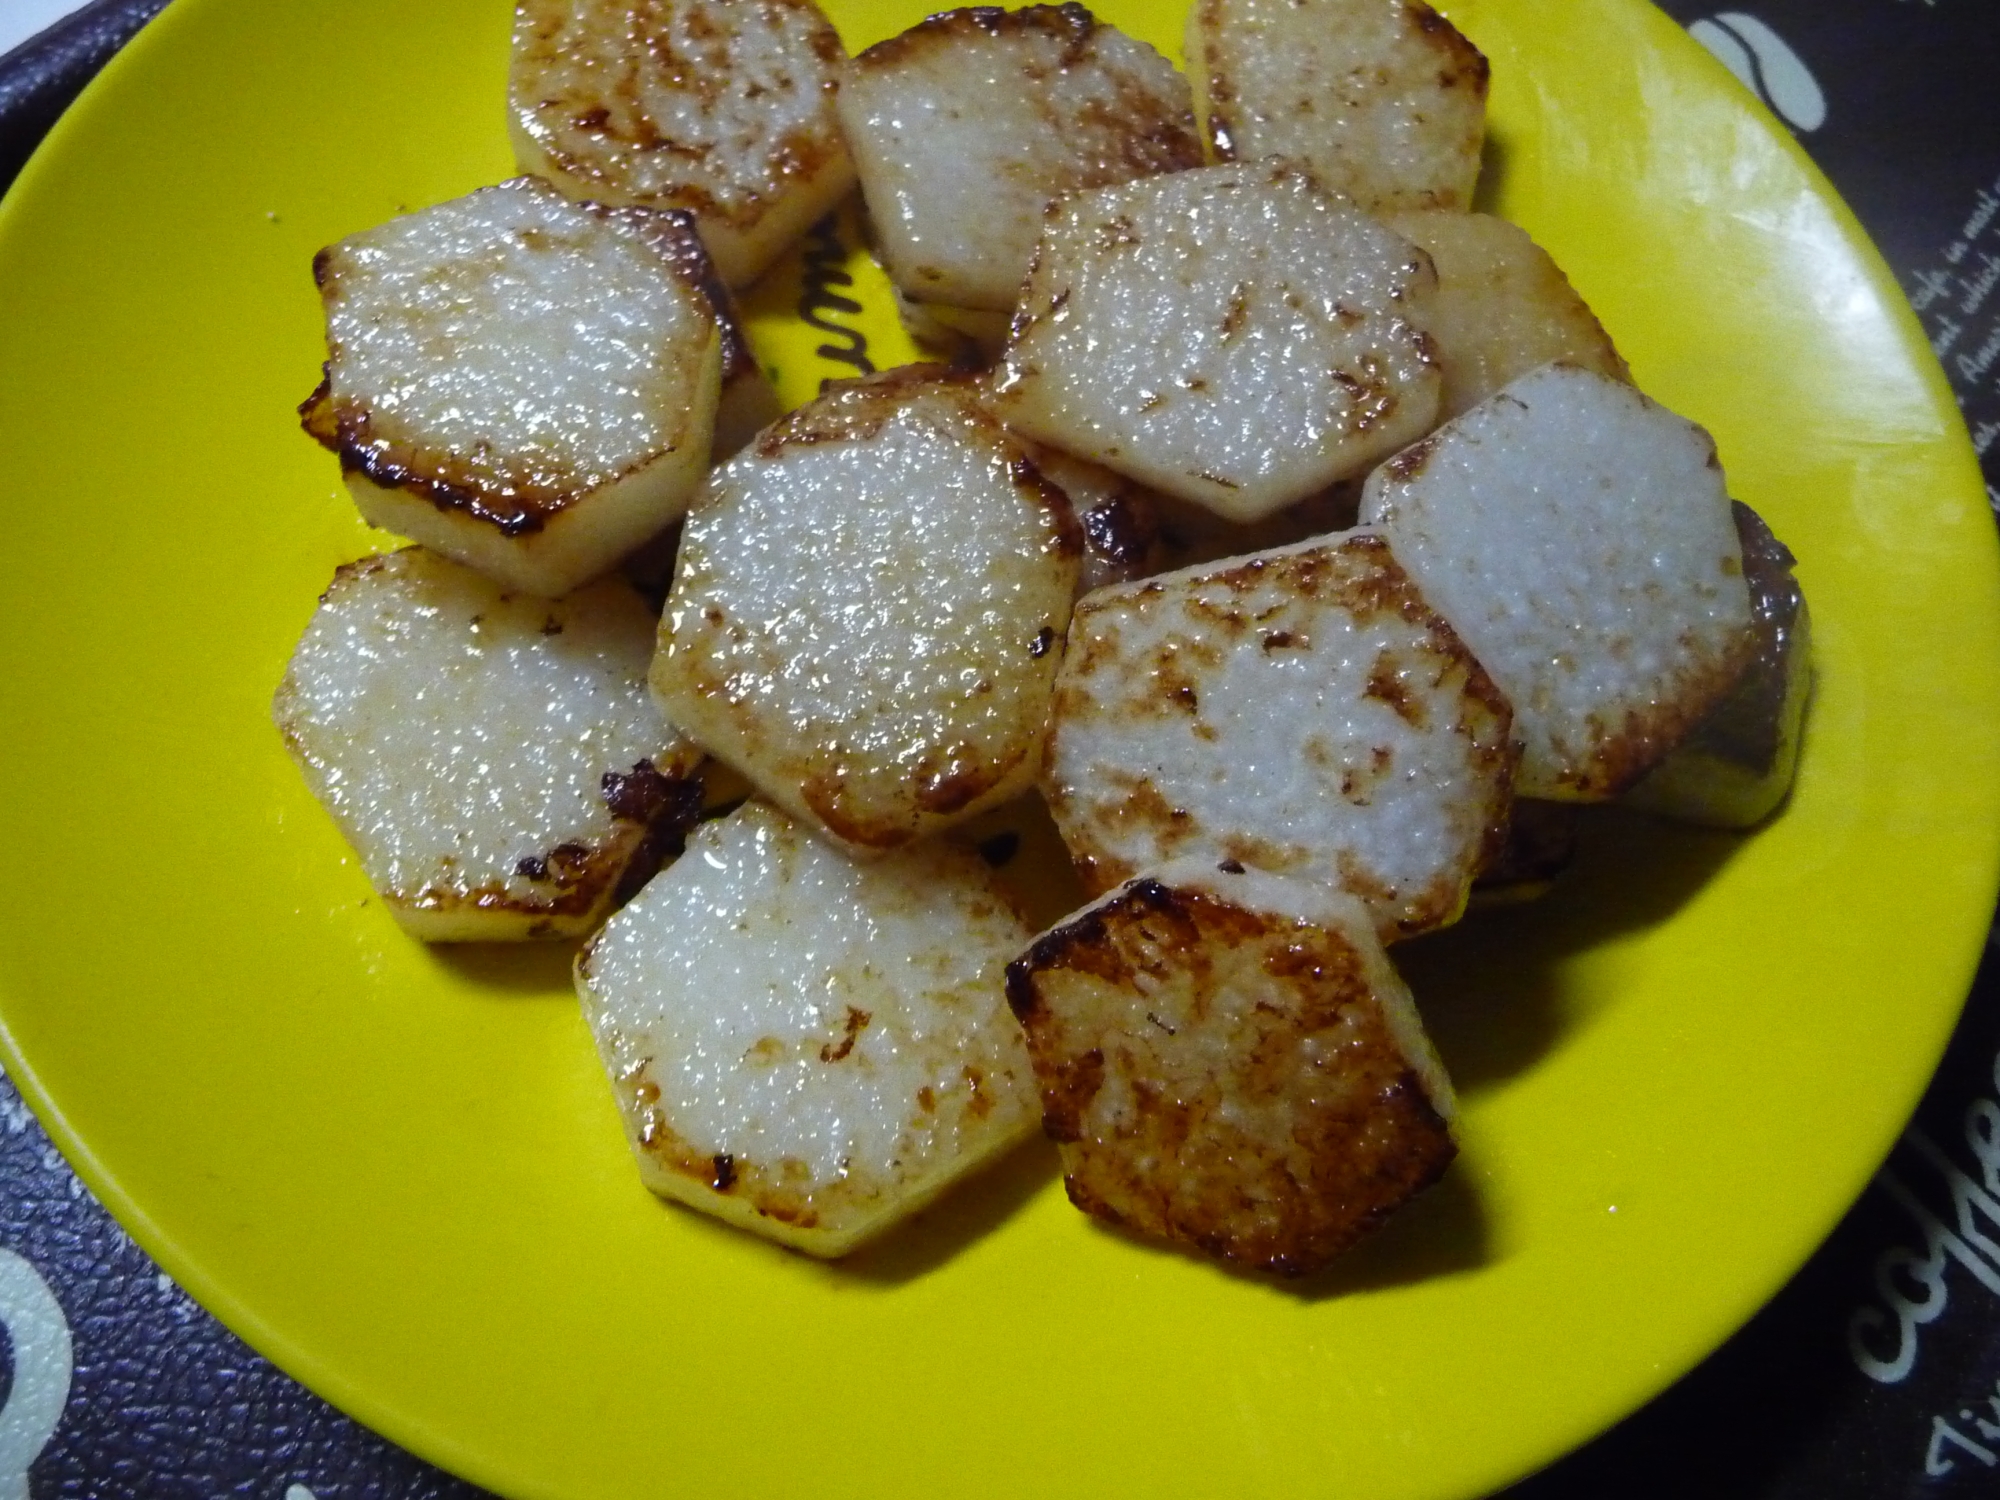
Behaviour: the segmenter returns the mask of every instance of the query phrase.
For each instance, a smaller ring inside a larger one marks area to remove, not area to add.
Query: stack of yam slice
[[[1768,817],[1789,785],[1807,693],[1807,616],[1789,552],[1728,489],[1708,435],[1647,398],[1585,300],[1524,230],[1475,210],[1489,69],[1475,46],[1421,0],[1196,0],[1186,23],[1190,73],[1076,5],[948,11],[851,57],[812,0],[522,0],[507,101],[521,176],[351,235],[315,262],[328,327],[324,380],[300,410],[368,519],[419,545],[342,568],[308,626],[274,707],[285,741],[395,917],[421,940],[580,939],[575,986],[647,1188],[809,1255],[847,1255],[1041,1128],[1059,1146],[1069,1198],[1102,1223],[1252,1270],[1312,1274],[1446,1171],[1457,1149],[1454,1091],[1392,954],[1478,902],[1548,891],[1586,806],[1615,799],[1730,827]],[[904,319],[944,360],[839,385],[781,415],[732,300],[812,224],[857,190]],[[1045,811],[1071,867],[1042,880],[1041,934],[981,828]]]

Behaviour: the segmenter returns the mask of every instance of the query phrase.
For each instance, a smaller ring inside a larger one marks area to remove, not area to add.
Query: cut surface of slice
[[[1424,321],[1436,277],[1418,248],[1327,194],[1301,171],[1267,165],[1213,167],[1160,175],[1063,200],[1052,208],[1016,316],[1011,344],[993,379],[993,407],[1009,427],[1238,521],[1251,521],[1356,474],[1430,429],[1440,380]]]
[[[1174,857],[1197,855],[1342,887],[1366,902],[1386,937],[1406,936],[1456,919],[1474,875],[1505,828],[1513,760],[1508,705],[1472,655],[1421,597],[1378,536],[1356,534],[1175,573],[1090,595],[1079,604],[1058,689],[1044,795],[1088,888],[1098,891]]]
[[[1736,679],[1754,648],[1741,550],[1715,445],[1706,432],[1616,380],[1556,363],[1531,373],[1380,466],[1365,487],[1360,519],[1380,529],[1429,602],[1452,624],[1514,706],[1515,734],[1523,744],[1518,793],[1557,800],[1603,800],[1631,786],[1702,718]]]
[[[574,936],[594,927],[617,896],[673,848],[699,808],[698,748],[662,720],[644,684],[654,628],[652,614],[629,584],[606,580],[554,601],[511,593],[455,562],[414,547],[348,564],[338,571],[298,647],[274,703],[274,719],[309,785],[352,845],[370,882],[398,921],[417,937],[444,942]]]
[[[858,864],[770,806],[755,801],[692,834],[687,857],[656,879],[593,940],[576,964],[577,987],[644,1180],[651,1190],[813,1255],[839,1256],[921,1207],[949,1184],[1034,1133],[1035,1094],[1022,1036],[1004,1001],[1004,967],[1029,935],[978,856],[938,843]]]
[[[748,286],[788,244],[850,191],[855,177],[833,109],[845,47],[813,0],[522,0],[517,4],[509,94],[511,132],[519,165],[582,200],[684,210],[692,214],[721,274],[732,287]]]
[[[1351,896],[1308,882],[1181,860],[1127,884],[1039,937],[1008,970],[1008,996],[1027,1033],[1047,1132],[1060,1146],[1069,1196],[1084,1211],[1135,1232],[1175,1242],[1224,1260],[1295,1276],[1316,1270],[1442,1174],[1454,1155],[1452,1090],[1404,986],[1375,937],[1369,915]]]
[[[1036,473],[1020,446],[980,408],[970,380],[915,366],[840,387],[777,423],[707,481],[686,521],[651,680],[668,714],[777,803],[855,849],[890,849],[1026,791],[1039,770],[1051,692],[1074,592],[1081,543],[1066,498]]]
[[[1150,47],[1099,21],[1078,4],[1005,11],[988,7],[946,11],[858,55],[843,81],[838,107],[887,267],[903,294],[918,302],[1007,311],[1015,305],[1049,201],[1065,193],[1102,187],[1150,174],[1199,166],[1202,159],[1187,84],[1173,66]]]
[[[1186,50],[1209,135],[1220,160],[1288,159],[1306,165],[1328,185],[1368,210],[1423,207],[1469,209],[1480,170],[1489,71],[1485,57],[1423,0],[1196,0],[1189,13]]]
[[[321,251],[313,266],[326,310],[328,355],[324,381],[300,410],[306,430],[336,454],[363,518],[456,558],[513,587],[553,597],[601,573],[677,517],[707,464],[718,398],[722,341],[705,256],[684,215],[576,204],[546,185],[524,177],[404,216]]]

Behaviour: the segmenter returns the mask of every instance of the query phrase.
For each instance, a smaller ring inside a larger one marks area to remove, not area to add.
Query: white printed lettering
[[[2000,1456],[1976,1441],[1962,1434],[1942,1417],[1933,1417],[1931,1438],[1925,1453],[1924,1469],[1927,1476],[1942,1477],[1954,1471],[1956,1466],[1953,1460],[1944,1456],[1944,1445],[1949,1442],[1990,1468],[2000,1461]]]

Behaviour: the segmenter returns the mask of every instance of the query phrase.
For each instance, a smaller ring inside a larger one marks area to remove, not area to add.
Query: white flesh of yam
[[[1753,648],[1742,554],[1713,440],[1701,429],[1603,375],[1559,364],[1529,374],[1383,465],[1367,482],[1360,513],[1363,524],[1380,528],[1427,600],[1451,623],[1513,704],[1515,733],[1525,746],[1516,789],[1522,796],[1600,801],[1629,787],[1707,713],[1741,671]]]
[[[1401,207],[1469,209],[1480,170],[1489,65],[1477,49],[1422,0],[1196,0],[1189,13],[1186,49],[1198,102],[1219,160],[1287,159],[1308,167],[1330,187],[1371,211]]]
[[[415,548],[342,566],[303,636],[274,702],[274,717],[308,784],[352,845],[371,884],[403,927],[429,941],[521,939],[581,935],[599,922],[634,862],[658,857],[658,836],[674,838],[699,806],[698,749],[662,720],[645,687],[654,618],[631,586],[608,579],[555,601],[513,594],[459,564]]]
[[[1009,999],[1027,1032],[1048,1133],[1060,1146],[1069,1196],[1084,1211],[1141,1234],[1176,1242],[1221,1259],[1291,1275],[1312,1272],[1441,1175],[1454,1156],[1452,1088],[1360,902],[1319,884],[1189,860],[1166,865],[1084,909],[1039,938],[1008,970]]]
[[[1049,201],[1064,194],[1199,165],[1202,159],[1186,80],[1151,48],[1070,4],[1009,11],[985,8],[946,11],[858,55],[843,80],[838,107],[888,270],[902,292],[916,302],[1006,311],[1015,305]]]
[[[1039,770],[1051,691],[1075,588],[1080,544],[1066,499],[1034,471],[1019,446],[978,405],[970,381],[917,365],[842,387],[789,415],[711,477],[688,514],[651,680],[668,714],[777,803],[855,849],[891,849],[1026,790]]]
[[[845,50],[831,24],[811,0],[663,0],[639,6],[627,0],[522,0],[517,5],[509,93],[511,130],[518,164],[582,200],[690,211],[722,276],[733,287],[747,286],[795,239],[853,188],[854,174],[833,109]]]
[[[1034,1087],[1022,1037],[1004,1002],[1003,968],[1030,935],[977,856],[938,843],[857,864],[770,807],[754,802],[691,835],[687,854],[614,917],[578,960],[576,983],[646,1185],[653,1191],[810,1254],[838,1257],[922,1206],[949,1184],[1034,1132]]]
[[[355,501],[369,523],[422,542],[517,589],[554,597],[605,571],[679,515],[708,462],[718,396],[721,342],[717,319],[703,288],[708,265],[683,215],[577,204],[533,179],[518,179],[397,219],[323,250],[314,262],[328,321],[326,379],[300,411],[306,430],[338,455]]]
[[[1224,166],[1162,175],[1064,200],[1053,208],[1016,319],[1013,341],[993,381],[993,407],[1011,428],[1241,522],[1254,520],[1366,468],[1431,428],[1440,377],[1423,327],[1435,279],[1428,258],[1416,247],[1321,191],[1302,173],[1266,166]]]
[[[1430,308],[1429,325],[1444,376],[1439,419],[1457,416],[1522,375],[1558,359],[1628,383],[1629,371],[1600,323],[1551,257],[1519,227],[1491,215],[1439,210],[1421,210],[1385,215],[1382,221],[1431,255],[1438,275],[1438,289]]]
[[[1505,828],[1513,757],[1507,705],[1472,655],[1418,594],[1378,536],[1356,534],[1190,570],[1094,594],[1079,603],[1058,688],[1044,795],[1088,889],[1098,891],[1177,856],[1199,856],[1338,885],[1367,902],[1386,939],[1411,934],[1455,920],[1477,867]]]

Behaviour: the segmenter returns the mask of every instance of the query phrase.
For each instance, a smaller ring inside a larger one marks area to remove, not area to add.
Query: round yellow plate
[[[1472,1496],[1549,1460],[1641,1403],[1732,1331],[1813,1250],[1891,1142],[1949,1033],[1992,902],[2000,837],[2000,601],[1993,527],[1955,408],[1892,281],[1795,146],[1665,17],[1633,1],[1458,0],[1451,14],[1493,60],[1493,205],[1531,227],[1602,315],[1649,392],[1714,430],[1734,486],[1798,552],[1822,652],[1797,796],[1775,824],[1747,840],[1612,822],[1555,899],[1405,950],[1420,996],[1465,1095],[1464,1158],[1445,1183],[1326,1279],[1294,1289],[1236,1277],[1095,1230],[1065,1204],[1048,1153],[1032,1148],[852,1264],[821,1266],[656,1203],[639,1186],[565,976],[566,953],[425,950],[394,930],[287,761],[267,720],[268,694],[335,563],[382,544],[355,521],[331,461],[293,423],[322,355],[310,255],[340,236],[509,173],[502,107],[509,15],[505,0],[177,1],[84,98],[0,210],[0,841],[14,874],[0,929],[5,1062],[90,1185],[187,1288],[280,1365],[396,1440],[502,1493],[572,1499],[663,1494]],[[796,292],[756,298],[758,336],[797,397],[851,340],[795,323]],[[876,354],[900,347],[865,274],[815,316],[865,321]],[[921,0],[834,6],[855,47],[914,21]],[[1179,5],[1117,0],[1107,16],[1175,52]]]

